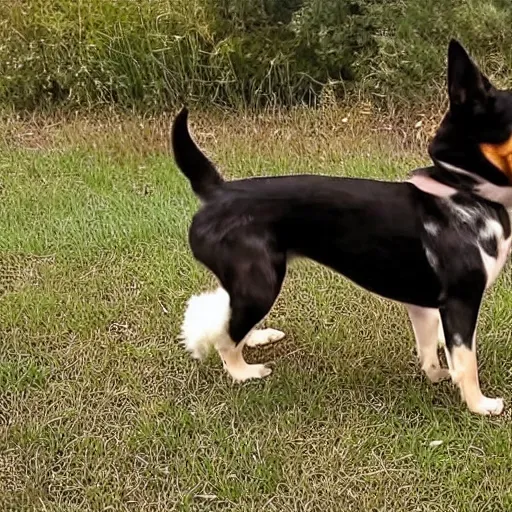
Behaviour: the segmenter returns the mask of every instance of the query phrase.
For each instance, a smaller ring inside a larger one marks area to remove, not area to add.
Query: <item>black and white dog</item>
[[[485,415],[502,413],[503,400],[485,397],[480,391],[477,366],[475,333],[480,306],[484,292],[495,280],[507,259],[511,244],[511,224],[506,207],[512,205],[512,92],[496,89],[478,69],[458,42],[451,41],[448,53],[448,75],[449,109],[429,147],[434,166],[415,170],[406,182],[393,182],[308,175],[249,179],[225,182],[212,164],[195,144],[188,131],[186,108],[179,113],[173,124],[172,145],[176,162],[204,204],[192,221],[189,238],[194,257],[216,275],[221,285],[219,290],[190,298],[182,329],[183,343],[194,357],[201,358],[211,345],[217,349],[229,374],[238,381],[267,376],[272,370],[261,364],[246,364],[242,354],[243,345],[253,346],[279,340],[285,334],[272,329],[253,329],[269,312],[280,291],[289,258],[294,255],[308,257],[330,267],[368,290],[406,305],[414,330],[420,363],[428,378],[435,382],[450,376],[460,388],[462,398],[472,412]],[[441,368],[437,352],[438,338],[444,334],[449,369]]]

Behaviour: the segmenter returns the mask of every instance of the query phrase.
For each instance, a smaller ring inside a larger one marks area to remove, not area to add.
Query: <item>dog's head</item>
[[[448,76],[449,110],[429,147],[429,152],[434,162],[447,169],[467,173],[499,187],[509,187],[512,183],[512,91],[500,90],[493,86],[473,62],[464,49],[457,41],[451,40],[448,52]]]

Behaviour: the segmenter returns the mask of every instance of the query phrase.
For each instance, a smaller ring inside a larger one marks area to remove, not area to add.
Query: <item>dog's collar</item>
[[[459,190],[468,192],[485,200],[500,204],[508,210],[512,209],[512,186],[498,185],[492,182],[461,168],[439,160],[434,161],[438,168],[444,169],[449,172],[445,176],[449,176],[452,178],[457,179],[462,186],[457,187]]]
[[[436,165],[431,167],[418,169],[412,173],[411,181],[415,184],[428,187],[434,195],[448,196],[460,192],[464,192],[471,193],[474,189],[476,185],[483,181],[477,179],[470,173],[462,169],[450,165],[443,162],[436,162]]]
[[[449,197],[457,193],[466,193],[494,203],[498,203],[508,209],[512,209],[512,186],[499,186],[479,176],[473,174],[463,169],[441,161],[435,161],[436,165],[431,167],[418,169],[413,172],[411,177],[408,181],[424,192],[441,197]]]
[[[457,193],[456,189],[439,181],[435,179],[431,176],[426,173],[416,172],[406,182],[413,184],[417,188],[421,190],[426,193],[440,197],[450,197]]]

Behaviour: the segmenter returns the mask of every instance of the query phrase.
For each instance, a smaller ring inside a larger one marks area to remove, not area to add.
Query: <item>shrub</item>
[[[353,94],[381,103],[423,104],[436,101],[444,87],[446,45],[451,37],[458,37],[501,85],[507,82],[512,61],[512,5],[506,0],[118,0],[4,0],[0,6],[0,100],[3,106],[24,110],[44,108],[87,108],[110,105],[146,111],[161,111],[186,101],[235,107],[288,106],[298,104],[316,105],[325,85],[337,100],[351,98]]]

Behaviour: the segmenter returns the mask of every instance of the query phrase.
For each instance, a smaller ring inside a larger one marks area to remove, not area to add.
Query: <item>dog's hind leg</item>
[[[412,325],[416,341],[418,355],[422,369],[430,381],[435,383],[449,378],[450,374],[448,369],[441,368],[437,352],[439,337],[442,332],[440,329],[440,315],[437,309],[426,308],[417,306],[407,305],[408,312]]]
[[[440,347],[446,348],[446,339],[445,341],[444,331],[441,318],[439,311],[440,310],[437,310],[438,318],[438,332],[437,339],[439,348]]]
[[[248,364],[244,359],[242,351],[244,345],[249,341],[253,347],[257,343],[275,341],[284,335],[280,331],[268,330],[252,331],[255,325],[263,319],[269,311],[278,295],[284,278],[286,263],[285,255],[264,252],[264,254],[245,254],[243,258],[225,258],[222,272],[225,288],[220,288],[215,292],[194,297],[189,302],[182,328],[182,342],[195,358],[201,358],[207,351],[210,346],[214,346],[222,359],[224,367],[234,380],[239,381],[264,377],[270,374],[271,370],[262,364]]]
[[[255,325],[266,316],[278,296],[285,273],[285,256],[273,255],[272,262],[268,258],[246,260],[240,265],[235,265],[235,278],[231,280],[229,288],[231,311],[228,331],[230,340],[217,348],[226,369],[235,380],[243,381],[252,378],[263,377],[270,374],[271,370],[264,365],[246,364],[242,354],[242,348],[244,344],[250,342],[253,347],[255,342],[262,341],[268,342],[270,337],[279,338],[284,335],[278,331],[268,330],[252,331]]]

